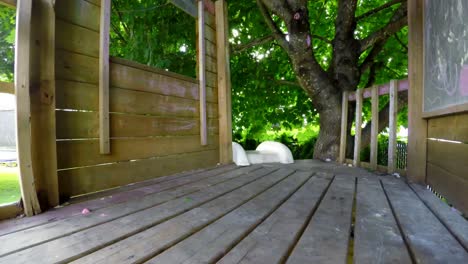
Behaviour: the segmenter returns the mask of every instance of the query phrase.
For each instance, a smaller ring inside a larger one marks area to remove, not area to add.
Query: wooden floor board
[[[313,177],[287,201],[260,225],[256,228],[245,238],[224,256],[218,263],[223,264],[247,263],[254,264],[266,264],[281,263],[286,258],[289,251],[296,241],[307,221],[315,209],[321,197],[328,187],[332,178],[332,174],[321,174]]]
[[[284,202],[312,176],[310,172],[297,172],[282,182],[226,215],[210,225],[147,262],[146,263],[160,264],[169,263],[177,264],[178,263],[211,263],[217,260],[231,248],[235,244],[245,236]]]
[[[346,263],[348,252],[348,243],[350,234],[352,210],[355,188],[355,178],[351,176],[336,176],[333,181],[325,196],[304,232],[292,252],[286,263]]]
[[[252,183],[193,209],[168,221],[121,241],[78,260],[76,263],[107,263],[138,262],[146,260],[154,256],[175,244],[199,230],[248,201],[282,181],[295,171],[285,169],[281,169],[273,173]]]
[[[168,182],[172,182],[168,186],[175,187],[178,185],[172,183],[176,183],[181,178],[192,178],[191,181],[196,181],[200,177],[205,177],[215,176],[238,168],[236,168],[229,165],[202,171],[190,172],[172,175],[176,177],[169,176],[146,181],[142,183],[138,183],[133,186],[123,187],[121,191],[107,196],[96,196],[96,199],[84,201],[77,203],[60,207],[32,217],[4,221],[0,222],[0,237],[4,235],[24,230],[29,228],[36,227],[41,225],[75,216],[80,215],[82,210],[86,208],[93,211],[127,201],[130,199],[138,199],[145,195],[163,190],[167,183]],[[160,186],[163,182],[165,185]],[[185,180],[181,183],[184,184]]]
[[[376,177],[372,178],[357,178],[356,209],[356,220],[354,230],[354,263],[372,264],[375,263],[412,263],[410,255],[400,232],[393,214],[379,180]]]
[[[141,199],[133,199],[125,203],[121,203],[115,206],[103,208],[92,212],[86,215],[79,215],[28,229],[10,234],[0,237],[0,244],[5,245],[0,248],[0,256],[25,248],[29,247],[92,227],[134,213],[138,212],[179,197],[201,190],[210,186],[218,184],[239,176],[245,173],[256,170],[259,167],[243,168],[213,177],[201,178],[201,180],[189,183],[176,189],[169,188],[168,190],[141,197]],[[168,187],[167,184],[161,184],[160,186]]]
[[[260,182],[264,182],[269,180],[273,177],[263,177],[271,173],[272,169],[261,169],[226,182],[213,186],[207,188],[200,192],[193,193],[151,208],[87,229],[77,233],[59,238],[6,256],[0,259],[0,263],[28,263],[28,260],[33,259],[37,260],[37,263],[48,263],[56,261],[68,261],[85,255],[119,240],[147,229],[171,218],[219,197],[224,194],[233,192],[238,193],[237,189],[241,190],[246,189],[241,186],[256,186]],[[48,250],[54,249],[53,253]]]
[[[394,212],[416,261],[419,263],[466,263],[468,259],[468,254],[458,241],[454,238],[444,226],[423,203],[409,187],[407,184],[400,180],[390,178],[382,179],[384,188]]]
[[[468,252],[468,221],[459,214],[454,212],[450,207],[429,190],[425,188],[421,185],[415,184],[410,184],[410,186],[413,190],[418,196],[438,217],[451,232],[459,241],[464,247]]]

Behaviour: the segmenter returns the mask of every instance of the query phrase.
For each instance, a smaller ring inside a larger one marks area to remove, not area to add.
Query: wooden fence
[[[350,162],[357,167],[361,166],[369,168],[373,170],[384,170],[389,173],[398,172],[403,175],[406,172],[397,168],[397,124],[398,102],[398,92],[408,91],[408,80],[392,80],[389,84],[362,89],[360,89],[355,92],[343,92],[340,151],[339,161],[342,163],[347,162],[346,157],[347,133],[348,109],[350,101],[356,101],[355,124],[355,136],[353,160]],[[382,168],[382,166],[378,166],[377,158],[378,154],[379,100],[379,96],[387,94],[390,96],[389,123],[388,163],[386,168]],[[366,164],[360,161],[362,130],[362,112],[363,100],[370,97],[372,106],[370,154],[370,163]]]

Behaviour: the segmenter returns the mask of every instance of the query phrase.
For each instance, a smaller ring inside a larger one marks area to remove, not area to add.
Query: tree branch
[[[233,53],[240,53],[247,49],[260,45],[262,45],[270,42],[276,39],[274,37],[273,35],[267,35],[254,40],[248,43],[244,44],[237,45],[233,47]]]
[[[360,52],[363,52],[374,45],[378,42],[385,41],[391,36],[397,33],[402,28],[407,25],[407,4],[402,4],[397,10],[392,17],[389,23],[385,26],[364,39],[360,40],[360,45],[361,47]]]
[[[289,50],[289,46],[287,41],[286,40],[284,35],[272,19],[271,16],[265,6],[261,0],[256,0],[258,6],[261,13],[264,18],[265,22],[272,32],[275,39],[278,43],[282,47],[286,50]]]
[[[317,39],[318,39],[326,43],[331,45],[333,44],[331,40],[327,39],[328,38],[317,35],[313,35],[310,37]]]
[[[395,34],[395,38],[404,49],[405,49],[406,53],[408,53],[408,46],[404,43],[403,42],[398,36],[398,34]]]
[[[381,11],[399,3],[406,1],[407,0],[394,0],[392,1],[387,3],[376,8],[365,13],[361,15],[356,17],[357,22],[358,21],[373,15]]]

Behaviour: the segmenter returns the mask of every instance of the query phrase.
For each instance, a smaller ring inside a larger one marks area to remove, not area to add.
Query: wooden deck
[[[88,263],[338,263],[433,263],[468,263],[468,223],[423,187],[408,184],[391,176],[379,176],[363,170],[315,161],[300,161],[292,165],[259,165],[248,167],[227,166],[206,170],[179,174],[132,185],[85,198],[76,199],[71,204],[35,217],[0,222],[0,263],[54,263],[59,262]],[[90,213],[82,214],[83,209],[88,209]]]

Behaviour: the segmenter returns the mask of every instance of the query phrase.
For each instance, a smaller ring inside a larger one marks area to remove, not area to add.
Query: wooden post
[[[378,87],[374,86],[371,90],[371,102],[372,106],[371,112],[372,110],[371,135],[370,157],[370,161],[371,169],[373,170],[377,170],[377,166],[378,144],[378,138],[379,116],[379,100]]]
[[[396,80],[391,80],[390,85],[390,89],[389,93],[390,97],[389,120],[389,128],[388,163],[388,173],[394,173],[396,170],[396,158],[397,152],[396,154],[397,132],[397,125],[398,103],[398,84]]]
[[[424,0],[410,0],[408,3],[408,29],[409,49],[408,60],[409,72],[408,77],[410,85],[408,95],[408,135],[407,178],[413,182],[424,183],[426,179],[427,147],[427,132],[428,126],[426,120],[422,118],[423,100],[424,52],[423,54],[424,44],[424,20],[423,18]]]
[[[100,148],[100,154],[110,154],[110,142],[109,97],[109,60],[110,24],[111,0],[101,0],[100,29],[100,44],[99,67],[99,126]]]
[[[232,163],[232,125],[231,102],[231,90],[230,69],[229,46],[229,39],[227,5],[226,0],[217,0],[215,5],[217,48],[217,62],[218,84],[218,104],[219,128],[220,164],[227,164]]]
[[[349,94],[346,90],[344,93],[343,91],[342,102],[342,107],[341,128],[340,147],[339,162],[341,163],[345,163],[346,159],[346,155],[347,135],[347,129],[348,109],[349,101],[348,96]]]
[[[360,162],[361,142],[362,118],[363,93],[363,89],[359,89],[355,92],[356,96],[356,109],[355,130],[355,137],[354,156],[353,165],[357,167],[360,166]]]
[[[35,180],[34,180],[32,159],[31,123],[30,95],[29,91],[30,87],[30,74],[29,70],[30,66],[31,22],[32,0],[20,0],[17,7],[16,24],[16,31],[15,70],[15,91],[16,97],[17,145],[21,190],[25,215],[30,216],[41,212],[36,192]]]
[[[198,5],[198,68],[199,87],[200,107],[200,135],[201,145],[207,145],[207,122],[206,99],[206,54],[205,31],[205,15],[204,11],[205,9],[204,4],[204,0],[199,0]]]
[[[30,91],[31,109],[31,115],[32,159],[34,176],[39,200],[42,208],[56,207],[59,203],[58,177],[57,173],[56,132],[55,76],[55,14],[53,0],[35,0],[32,4],[32,25],[34,25],[31,35],[34,44],[31,48],[30,61],[30,73],[31,87]]]

